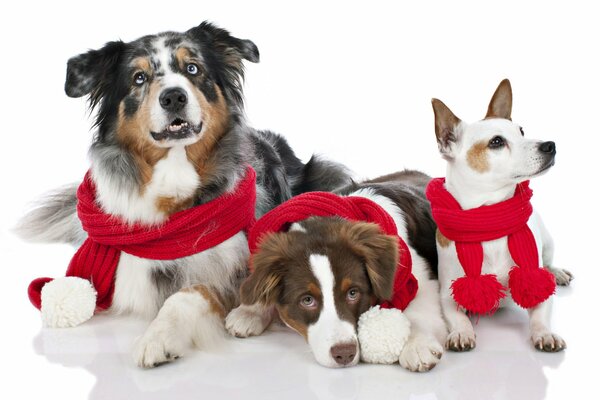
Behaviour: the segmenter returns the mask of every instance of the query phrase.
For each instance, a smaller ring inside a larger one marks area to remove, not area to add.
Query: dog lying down
[[[270,315],[278,314],[284,323],[306,339],[317,361],[326,367],[346,367],[355,365],[360,361],[391,364],[395,362],[412,371],[428,371],[437,365],[443,353],[442,344],[446,331],[440,308],[436,266],[435,228],[424,192],[429,177],[417,171],[404,171],[359,184],[352,184],[339,191],[340,196],[329,193],[304,194],[290,200],[263,216],[249,233],[249,244],[253,255],[251,263],[254,271],[243,284],[241,290],[242,305],[227,315],[226,326],[233,335],[243,337],[261,334],[271,321]]]

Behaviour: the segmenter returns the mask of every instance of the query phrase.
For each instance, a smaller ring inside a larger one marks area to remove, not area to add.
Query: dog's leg
[[[256,303],[251,305],[243,304],[231,311],[226,318],[225,326],[231,335],[241,338],[260,335],[269,325],[273,318],[275,310],[273,306],[267,306],[259,303]]]
[[[558,352],[564,350],[566,347],[566,342],[559,336],[553,333],[549,330],[550,325],[552,302],[552,297],[537,306],[528,310],[530,321],[531,340],[535,348],[541,351],[548,352]]]
[[[208,347],[217,343],[224,338],[223,320],[225,315],[225,311],[217,296],[205,286],[198,285],[191,288],[183,289],[168,298],[144,334],[137,342],[134,351],[134,359],[138,366],[146,368],[154,367],[179,358],[190,346],[203,347]]]
[[[446,335],[446,329],[440,308],[439,295],[439,289],[437,281],[429,280],[419,280],[419,289],[415,298],[404,311],[404,313],[411,323],[411,334],[400,355],[399,362],[402,367],[414,372],[423,372],[428,371],[435,367],[440,360],[444,351],[442,343]]]
[[[537,223],[541,234],[542,244],[542,258],[543,264],[548,271],[552,273],[555,277],[557,285],[568,286],[574,277],[572,273],[566,269],[558,268],[553,266],[554,248],[554,242],[552,237],[546,228],[541,218],[537,214]]]

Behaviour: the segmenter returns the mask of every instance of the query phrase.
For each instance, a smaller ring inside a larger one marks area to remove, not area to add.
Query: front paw
[[[537,333],[533,333],[531,337],[532,342],[535,348],[540,351],[547,352],[558,352],[563,351],[567,347],[565,341],[559,336],[553,333],[549,332],[541,332]]]
[[[406,343],[400,355],[399,362],[401,366],[413,372],[425,372],[434,368],[439,362],[443,354],[444,348],[433,338],[413,338]]]
[[[573,274],[569,271],[565,269],[552,267],[547,267],[548,271],[552,273],[555,277],[556,281],[556,284],[562,286],[568,286],[570,283],[574,278]]]
[[[134,360],[139,367],[144,368],[152,368],[178,359],[183,353],[184,347],[172,336],[163,331],[154,331],[150,327],[143,336],[139,339],[135,345],[133,354]]]
[[[459,352],[470,351],[476,347],[476,340],[474,332],[461,331],[452,331],[447,337],[445,346],[448,350]]]
[[[229,333],[234,336],[239,338],[243,338],[260,335],[264,331],[271,321],[271,314],[266,308],[258,305],[241,305],[230,312],[227,316],[225,322],[225,326]]]

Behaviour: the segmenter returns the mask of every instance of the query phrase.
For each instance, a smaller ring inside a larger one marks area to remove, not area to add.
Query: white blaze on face
[[[180,112],[183,118],[189,123],[195,126],[199,125],[202,119],[202,111],[198,100],[194,94],[194,90],[192,84],[189,79],[180,72],[177,72],[172,69],[171,64],[174,60],[174,50],[165,45],[165,38],[158,38],[154,45],[157,52],[155,56],[160,63],[160,72],[163,75],[157,77],[160,88],[159,94],[151,107],[151,129],[156,132],[164,130],[172,121],[172,117],[164,110],[160,104],[160,93],[172,88],[178,88],[186,94],[187,99],[187,103],[184,109]]]
[[[316,359],[320,364],[329,367],[339,367],[342,366],[334,360],[331,354],[332,347],[343,344],[357,343],[357,338],[354,326],[347,321],[341,319],[338,315],[334,300],[335,280],[328,257],[321,255],[316,255],[312,254],[309,259],[310,267],[320,286],[322,294],[322,307],[320,315],[316,323],[308,327],[307,334],[307,340]],[[353,361],[345,366],[355,365],[358,361],[359,357],[358,347]]]

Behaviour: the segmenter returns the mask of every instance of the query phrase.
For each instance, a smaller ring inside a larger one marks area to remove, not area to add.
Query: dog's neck
[[[458,169],[453,168],[449,165],[447,169],[445,187],[452,195],[460,205],[463,210],[475,208],[486,205],[492,205],[501,202],[510,198],[515,194],[516,184],[512,183],[499,188],[497,183],[485,185],[478,182],[474,185],[473,180],[465,176]]]

